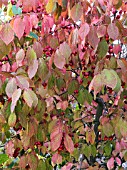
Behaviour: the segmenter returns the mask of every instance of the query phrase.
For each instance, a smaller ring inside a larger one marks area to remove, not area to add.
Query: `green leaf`
[[[92,151],[91,149],[91,145],[87,146],[86,144],[86,147],[84,149],[84,153],[86,157],[90,158]]]
[[[110,156],[111,155],[112,147],[110,142],[107,142],[105,146],[104,145],[105,156]]]
[[[49,78],[48,83],[48,89],[51,89],[55,84],[55,78],[52,74]]]
[[[37,33],[36,35],[34,32],[30,32],[29,35],[30,36],[36,39],[37,41],[38,39]]]
[[[48,170],[46,168],[46,164],[43,160],[39,160],[39,161],[38,165],[37,170]]]
[[[74,93],[74,91],[78,89],[79,87],[78,81],[74,80],[73,80],[69,83],[68,90],[68,94],[70,94],[70,95]]]
[[[108,51],[108,45],[105,39],[102,39],[99,43],[97,51],[98,51],[98,58],[101,59],[106,56],[106,55]]]
[[[16,6],[17,5],[13,5],[12,8],[12,10],[15,15],[19,15],[22,14],[22,9],[21,8]]]
[[[14,127],[14,126],[16,122],[16,114],[13,112],[12,112],[9,117],[8,120],[8,124],[10,127]]]
[[[56,79],[56,84],[58,89],[61,90],[62,87],[63,89],[66,85],[65,81],[63,80],[65,79],[60,78],[58,79]]]
[[[104,134],[108,137],[110,137],[113,133],[113,128],[111,124],[110,123],[106,123],[103,125],[103,129],[102,127]]]
[[[85,99],[90,105],[93,99],[92,95],[90,94],[92,93],[87,92],[89,91],[85,89],[84,91]]]
[[[0,154],[0,166],[3,162],[4,163],[9,159],[8,156],[9,155],[4,154]]]
[[[92,153],[93,157],[95,157],[97,152],[96,147],[93,145],[91,145],[91,151],[92,149],[91,155]]]
[[[38,71],[38,75],[41,79],[42,80],[44,81],[48,73],[48,68],[46,63],[44,59],[42,58],[40,58],[39,61]]]

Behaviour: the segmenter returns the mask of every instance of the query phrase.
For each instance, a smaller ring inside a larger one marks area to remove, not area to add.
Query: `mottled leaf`
[[[33,63],[30,64],[28,68],[28,75],[31,80],[35,75],[37,71],[38,67],[38,61],[39,60],[35,59],[34,58]]]
[[[119,35],[119,31],[118,28],[115,23],[112,23],[108,25],[107,30],[109,37],[113,39],[114,40],[116,40],[117,39]]]
[[[27,90],[25,90],[23,94],[23,97],[29,107],[33,107],[31,106],[36,107],[38,103],[38,99],[35,93],[33,93],[35,92],[29,89]]]
[[[72,19],[76,22],[79,20],[80,20],[80,19],[83,14],[83,9],[80,3],[76,3],[78,4],[75,4],[71,10],[71,13],[70,14]]]
[[[16,54],[16,60],[17,66],[22,66],[22,62],[25,56],[25,53],[23,49],[20,49]]]
[[[58,50],[60,49],[57,49],[54,57],[54,63],[57,68],[62,69],[63,69],[64,66],[66,62],[64,55],[62,55],[60,51]]]
[[[64,145],[68,152],[72,154],[74,150],[74,144],[71,138],[68,134],[65,134],[64,139]]]
[[[16,123],[16,114],[13,112],[12,112],[9,117],[8,120],[8,124],[10,127],[14,127]]]
[[[53,165],[57,164],[61,164],[62,162],[62,156],[60,154],[56,153],[52,156],[52,161]]]
[[[88,24],[87,23],[83,23],[85,24],[82,24],[78,32],[81,39],[84,40],[85,38],[88,34],[90,30],[90,28]]]
[[[8,97],[11,98],[12,96],[12,95],[17,88],[17,86],[15,78],[11,78],[8,82],[5,90]]]
[[[16,89],[12,95],[12,99],[11,108],[11,112],[13,112],[17,103],[17,102],[19,99],[21,95],[21,89],[19,88],[20,89]]]
[[[91,26],[90,29],[88,36],[88,40],[90,45],[95,49],[98,47],[99,39],[97,35],[97,31],[95,26]]]
[[[44,81],[49,71],[48,70],[47,64],[46,63],[44,59],[40,58],[39,61],[38,65],[39,63],[38,68],[38,72],[37,72],[39,77],[42,78],[40,79]]]
[[[13,41],[14,37],[14,32],[12,28],[8,22],[7,24],[5,24],[0,32],[0,38],[3,40],[6,45],[7,45],[11,42]]]
[[[7,45],[6,45],[2,39],[0,39],[0,59],[2,59],[2,57],[9,54],[11,50],[11,44]]]

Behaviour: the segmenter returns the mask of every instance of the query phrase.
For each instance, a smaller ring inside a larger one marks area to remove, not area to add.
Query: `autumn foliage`
[[[41,0],[0,0],[0,6],[3,12],[5,18],[0,20],[0,168],[10,169],[49,170],[57,168],[64,170],[78,169],[99,170],[122,168],[122,164],[127,161],[127,60],[122,57],[123,46],[127,43],[127,0]]]

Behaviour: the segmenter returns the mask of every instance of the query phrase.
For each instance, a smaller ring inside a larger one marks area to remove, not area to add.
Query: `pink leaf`
[[[113,48],[113,53],[118,54],[120,52],[121,52],[122,49],[120,45],[118,44],[119,45],[115,45]]]
[[[80,20],[81,17],[83,13],[83,9],[80,3],[76,3],[71,10],[71,17],[76,23],[79,19]]]
[[[64,145],[68,152],[70,152],[72,154],[74,150],[74,144],[71,138],[68,134],[65,134],[64,139]]]
[[[68,163],[68,164],[63,166],[61,169],[62,170],[71,170],[71,169],[73,165],[72,163]]]
[[[106,26],[102,25],[98,27],[97,30],[97,34],[99,38],[102,37],[106,34]]]
[[[28,106],[31,107],[33,106],[36,107],[38,103],[38,99],[35,93],[33,93],[35,92],[29,89],[27,90],[25,90],[23,94],[23,97]]]
[[[27,36],[29,34],[31,29],[32,29],[30,21],[30,17],[27,15],[25,15],[23,19],[23,22],[25,26],[25,32]]]
[[[11,42],[13,41],[14,37],[14,32],[12,28],[8,22],[7,24],[5,24],[0,32],[0,37],[5,43],[7,45]]]
[[[11,112],[13,112],[17,103],[17,102],[19,99],[21,95],[21,89],[19,88],[20,89],[16,89],[14,93],[12,95],[12,99],[11,108]]]
[[[13,78],[8,81],[8,82],[5,90],[8,97],[11,98],[12,96],[12,95],[17,88],[17,86],[15,78]]]
[[[16,81],[18,86],[22,89],[28,89],[29,87],[29,83],[27,79],[29,79],[25,76],[21,75],[17,76],[16,77]]]
[[[70,56],[71,52],[70,46],[65,42],[64,41],[61,45],[60,43],[59,52],[60,54],[61,52],[61,55],[65,57],[67,60]],[[66,50],[65,51],[65,49],[66,49]]]
[[[62,101],[58,102],[56,106],[58,110],[59,109],[66,110],[66,109],[68,106],[68,102],[66,101]]]
[[[23,36],[25,28],[25,26],[23,21],[24,20],[20,18],[22,17],[17,17],[16,19],[15,17],[13,28],[15,33],[19,39]]]
[[[3,64],[2,67],[1,71],[8,72],[10,72],[10,65],[8,61],[7,63]]]
[[[29,12],[33,10],[35,13],[37,6],[38,8],[39,2],[39,0],[32,0],[32,2],[29,0],[23,0],[21,1],[23,5],[23,11],[25,12]]]
[[[63,69],[63,68],[65,64],[66,63],[65,58],[63,55],[62,56],[60,52],[57,48],[57,50],[54,57],[54,63],[57,68],[62,69]]]
[[[121,166],[121,162],[120,158],[116,157],[115,159],[117,164],[119,165],[117,166]]]
[[[121,144],[118,142],[116,142],[115,150],[119,153],[121,150]]]
[[[41,43],[37,42],[36,41],[33,45],[33,48],[38,58],[40,58],[42,56],[43,50]]]
[[[95,26],[91,26],[88,36],[88,40],[90,45],[95,49],[98,47],[99,39],[97,35],[97,31]]]
[[[16,54],[16,60],[17,66],[22,66],[22,62],[25,56],[25,53],[23,49],[20,49]]]
[[[79,30],[79,36],[80,36],[83,41],[89,32],[90,30],[90,29],[89,25],[86,23],[85,23],[82,25],[81,26]]]
[[[31,80],[35,75],[37,71],[38,67],[38,61],[39,60],[35,59],[34,58],[33,63],[30,64],[28,68],[28,75]]]
[[[63,127],[61,122],[59,120],[57,123],[53,128],[50,136],[51,142],[51,149],[52,151],[56,151],[59,147],[61,143],[63,135]]]
[[[52,156],[52,162],[54,165],[57,164],[61,164],[62,162],[62,156],[60,154],[56,153]]]
[[[108,169],[110,170],[114,168],[114,158],[112,157],[108,160],[107,165]]]
[[[115,23],[112,23],[108,25],[107,30],[109,37],[113,39],[114,40],[116,40],[117,39],[119,35],[119,31],[117,25],[116,27]]]
[[[30,25],[31,29],[33,27],[36,27],[34,28],[38,27],[38,19],[36,14],[32,14],[31,16],[30,14]]]
[[[6,154],[7,154],[12,157],[13,157],[14,151],[14,144],[11,139],[6,145],[5,148]]]

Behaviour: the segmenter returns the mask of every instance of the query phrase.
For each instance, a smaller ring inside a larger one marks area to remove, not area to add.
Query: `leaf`
[[[68,152],[72,154],[74,150],[74,144],[71,138],[68,134],[65,134],[64,139],[64,145]]]
[[[7,154],[0,154],[0,165],[4,163],[9,159]]]
[[[99,39],[97,35],[97,31],[95,26],[91,26],[90,29],[88,36],[88,40],[90,45],[95,49],[98,47]]]
[[[20,49],[16,54],[16,60],[17,66],[22,66],[22,62],[25,56],[25,53],[23,49]]]
[[[117,157],[116,156],[115,160],[119,167],[120,165],[121,167],[121,159]]]
[[[68,102],[66,101],[59,101],[56,105],[56,107],[57,109],[66,110],[66,109],[68,106]]]
[[[32,9],[35,13],[36,11],[36,10],[39,5],[39,0],[32,0],[32,4],[31,1],[27,0],[22,0],[23,10],[23,11],[27,13],[28,12],[32,11]]]
[[[109,37],[113,39],[114,40],[116,40],[117,39],[119,35],[119,31],[118,28],[115,23],[112,23],[108,25],[107,30]]]
[[[111,124],[109,123],[105,123],[102,128],[103,129],[103,133],[108,137],[110,137],[113,133],[113,128]]]
[[[11,78],[8,82],[6,86],[6,89],[5,90],[8,97],[11,98],[12,96],[12,95],[17,88],[17,86],[15,78]]]
[[[6,45],[2,39],[0,39],[0,59],[2,59],[2,57],[9,54],[11,50],[11,44],[7,45]]]
[[[13,41],[14,37],[14,32],[11,26],[10,27],[10,23],[8,23],[4,25],[0,32],[0,37],[4,42],[7,46],[9,43]]]
[[[104,147],[105,155],[106,156],[110,156],[112,151],[112,147],[110,142],[107,142]]]
[[[122,6],[122,0],[113,0],[113,2],[112,2],[115,8],[118,9]]]
[[[100,25],[97,29],[97,35],[100,39],[100,37],[104,37],[106,33],[106,26],[104,25]]]
[[[54,57],[54,63],[57,68],[62,69],[63,69],[64,66],[66,62],[65,57],[60,53],[59,49],[57,49]]]
[[[70,13],[72,20],[73,18],[73,21],[77,22],[79,19],[80,21],[80,19],[83,14],[83,9],[80,3],[78,3],[74,5],[70,12],[72,13]]]
[[[97,50],[98,54],[98,58],[101,59],[106,56],[106,55],[108,51],[108,45],[105,39],[104,38],[99,42]]]
[[[39,160],[39,161],[38,165],[37,170],[48,170],[46,168],[46,164],[43,160]]]
[[[50,136],[51,142],[51,149],[52,151],[56,151],[60,146],[62,140],[63,134],[63,127],[61,122],[59,120],[53,128]]]
[[[23,94],[23,97],[28,106],[30,107],[34,106],[32,107],[36,107],[38,103],[38,99],[35,93],[33,93],[35,92],[29,89],[27,90],[25,90]]]
[[[38,161],[37,156],[33,153],[35,152],[31,153],[28,155],[28,163],[30,167],[31,170],[33,170],[37,169]]]
[[[94,131],[92,130],[88,131],[86,131],[86,139],[87,143],[94,144],[95,140],[95,136],[96,138]]]
[[[68,94],[70,94],[70,95],[74,93],[74,91],[78,89],[79,88],[79,84],[77,80],[73,80],[69,83],[68,88]]]
[[[28,65],[32,65],[33,64],[33,60],[37,59],[36,53],[35,52],[33,48],[29,47],[27,51],[26,56],[28,64]]]
[[[62,156],[60,154],[57,153],[53,154],[52,159],[53,166],[54,165],[63,163],[62,162]]]
[[[82,40],[86,39],[85,38],[88,34],[90,30],[90,28],[88,24],[87,23],[83,23],[85,24],[82,24],[78,32],[79,35]]]
[[[11,112],[13,112],[17,103],[17,102],[19,99],[21,95],[21,89],[19,88],[20,89],[16,89],[12,95],[12,99],[11,108]]]
[[[120,131],[123,137],[126,138],[127,134],[127,121],[124,121],[123,119],[121,126],[120,127]]]
[[[18,86],[22,89],[28,89],[29,87],[29,83],[26,76],[20,75],[18,76],[16,76],[16,81]]]
[[[95,75],[91,82],[89,86],[89,92],[92,90],[94,90],[94,99],[95,99],[98,92],[100,92],[103,86],[102,75],[100,74],[96,74],[98,75]]]
[[[11,140],[7,142],[5,146],[5,151],[7,155],[13,157],[14,152],[15,148],[14,150],[14,144],[12,140]]]
[[[22,14],[22,9],[21,8],[16,6],[17,5],[12,5],[12,10],[14,15],[18,15]]]
[[[33,63],[30,64],[28,68],[28,75],[31,80],[35,75],[37,71],[38,67],[38,61],[39,60],[35,59],[34,58]]]
[[[37,33],[36,35],[34,32],[30,32],[29,35],[30,36],[36,39],[37,41],[38,39]]]
[[[26,35],[29,35],[31,28],[32,30],[32,25],[30,21],[30,16],[26,15],[23,17],[23,22],[25,26],[25,31]]]
[[[38,72],[37,72],[39,77],[42,78],[40,79],[44,81],[49,71],[48,70],[47,64],[46,63],[44,59],[40,58],[39,61],[38,65],[39,63],[38,68]]]
[[[110,170],[114,168],[114,158],[112,157],[108,160],[107,165],[108,169]]]
[[[61,168],[61,170],[71,170],[71,169],[73,165],[73,164],[69,162],[70,163],[68,163]]]
[[[114,70],[110,69],[111,70],[105,69],[101,72],[102,78],[102,80],[103,84],[104,84],[109,87],[113,89],[115,89],[116,86],[118,91],[119,89],[120,91],[121,83],[117,81],[119,81],[119,78],[117,74]],[[120,84],[117,84],[118,82]]]
[[[60,55],[64,56],[68,62],[68,60],[69,56],[70,58],[71,53],[71,49],[69,45],[65,42],[64,41],[61,45],[60,43],[59,51]],[[66,49],[66,50],[65,51],[65,49]]]
[[[14,22],[13,29],[16,35],[20,40],[22,36],[23,36],[25,28],[25,26],[23,22],[23,18],[22,20],[21,17],[16,17],[18,18],[15,18]]]
[[[24,168],[24,170],[27,164],[27,160],[26,156],[21,156],[19,162],[19,164],[20,168]]]
[[[14,127],[16,123],[16,114],[13,112],[12,112],[9,117],[8,120],[8,124],[10,127]]]
[[[46,6],[46,9],[47,13],[52,13],[56,8],[56,2],[53,0],[48,0],[48,2]]]

